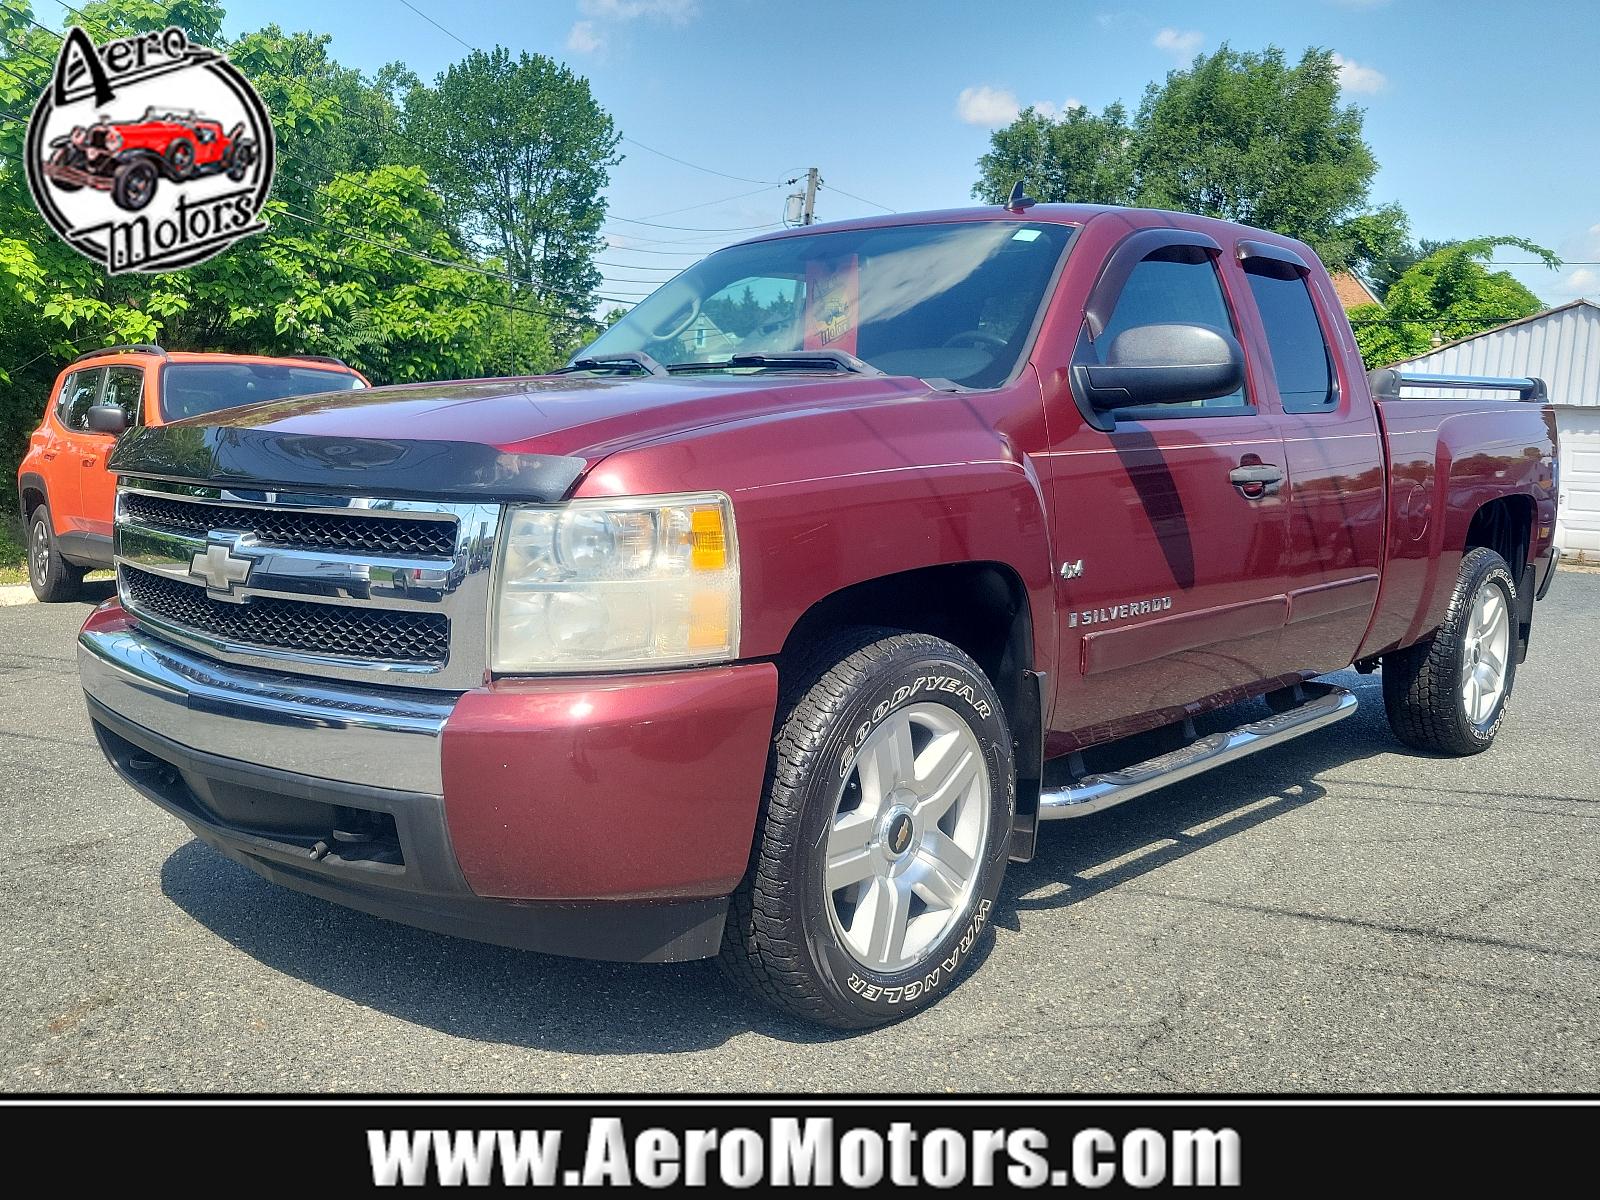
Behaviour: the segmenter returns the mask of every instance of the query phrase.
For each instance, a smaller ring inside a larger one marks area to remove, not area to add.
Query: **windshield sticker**
[[[192,44],[182,28],[174,26],[95,45],[80,27],[72,27],[64,38],[50,85],[37,102],[28,125],[25,160],[29,186],[38,209],[62,240],[112,273],[173,271],[209,259],[235,242],[267,229],[259,217],[273,181],[274,138],[266,108],[251,85],[221,53]]]
[[[856,354],[859,319],[859,269],[857,256],[850,255],[832,262],[811,261],[807,267],[806,314],[804,348],[808,350],[831,349]]]

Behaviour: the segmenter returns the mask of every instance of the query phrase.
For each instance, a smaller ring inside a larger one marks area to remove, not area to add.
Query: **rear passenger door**
[[[1077,732],[1080,743],[1103,740],[1152,722],[1152,713],[1173,720],[1185,705],[1252,684],[1272,674],[1286,611],[1284,570],[1286,517],[1278,483],[1247,481],[1281,471],[1284,459],[1270,388],[1263,392],[1252,364],[1242,391],[1207,401],[1118,411],[1109,430],[1083,419],[1067,442],[1055,448],[1053,476],[1061,669],[1055,723],[1058,733]],[[1090,302],[1074,361],[1098,362],[1119,332],[1134,326],[1175,322],[1210,325],[1244,341],[1223,281],[1222,248],[1208,236],[1165,230],[1142,230],[1113,251]],[[1120,276],[1114,300],[1101,293]]]
[[[1318,292],[1322,279],[1295,250],[1263,243],[1241,242],[1238,255],[1270,356],[1261,383],[1277,395],[1287,471],[1289,610],[1280,663],[1282,672],[1322,673],[1347,666],[1361,645],[1376,602],[1383,545],[1386,496],[1381,438],[1375,409],[1363,392],[1341,376],[1341,363],[1358,362],[1353,340],[1344,353],[1336,353],[1337,337],[1351,338],[1330,286]]]
[[[107,467],[107,461],[117,440],[113,435],[85,431],[80,463],[84,530],[93,535],[110,537],[114,512],[116,479]],[[105,369],[106,378],[99,403],[116,405],[125,412],[130,429],[142,422],[145,368],[141,365],[111,365]]]

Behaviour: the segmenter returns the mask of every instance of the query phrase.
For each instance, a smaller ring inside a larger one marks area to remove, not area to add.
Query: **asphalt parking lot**
[[[94,748],[76,684],[73,637],[88,605],[0,607],[0,1087],[9,1090],[899,1090],[1600,1091],[1600,672],[1600,574],[1564,573],[1539,611],[1534,644],[1496,748],[1472,760],[1435,760],[1402,751],[1387,733],[1376,678],[1337,677],[1362,697],[1357,715],[1331,730],[1097,817],[1047,828],[1040,858],[1009,873],[997,935],[980,969],[930,1012],[885,1031],[842,1037],[795,1024],[729,991],[710,964],[636,968],[541,957],[411,930],[276,888],[191,839],[183,827],[118,782]]]

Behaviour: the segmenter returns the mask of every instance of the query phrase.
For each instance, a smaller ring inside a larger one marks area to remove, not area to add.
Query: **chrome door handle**
[[[1230,471],[1229,479],[1247,499],[1258,499],[1275,493],[1280,489],[1285,478],[1282,468],[1268,464],[1243,465]]]

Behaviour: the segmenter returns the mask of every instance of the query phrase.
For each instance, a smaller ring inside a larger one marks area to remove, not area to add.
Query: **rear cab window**
[[[161,415],[165,422],[205,415],[231,408],[305,395],[360,389],[367,384],[351,371],[308,364],[228,362],[168,362],[162,367],[160,393]]]
[[[1332,356],[1303,272],[1290,263],[1254,256],[1243,261],[1245,274],[1266,334],[1272,370],[1284,411],[1293,414],[1332,411],[1338,407],[1339,398]]]

